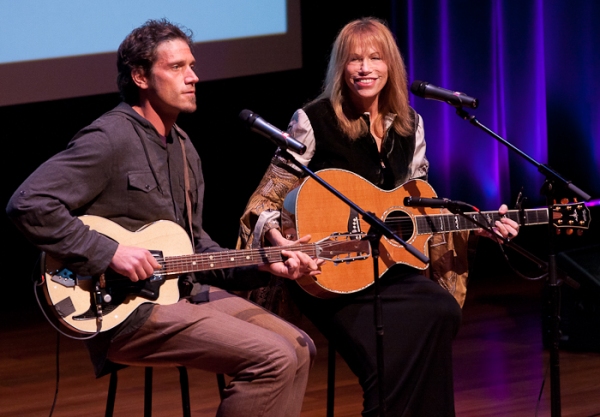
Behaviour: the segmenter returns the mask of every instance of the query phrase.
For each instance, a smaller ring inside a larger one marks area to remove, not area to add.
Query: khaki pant
[[[313,341],[304,332],[264,309],[246,300],[216,288],[211,288],[210,301],[202,304],[192,304],[183,300],[173,305],[157,305],[144,325],[136,333],[118,338],[111,344],[108,357],[113,362],[129,365],[146,366],[167,366],[176,365],[227,374],[233,378],[226,390],[216,416],[299,416],[301,409],[308,376],[316,351]]]

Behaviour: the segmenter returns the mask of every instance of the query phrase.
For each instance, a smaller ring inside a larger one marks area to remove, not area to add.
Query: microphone
[[[306,146],[289,136],[289,134],[280,130],[267,122],[257,114],[247,109],[243,109],[239,115],[242,120],[248,124],[251,130],[264,136],[270,139],[278,146],[284,149],[288,149],[300,155],[304,154],[306,150]]]
[[[452,212],[462,212],[465,210],[479,211],[475,207],[467,203],[459,201],[450,200],[446,198],[434,198],[410,197],[404,197],[404,205],[408,207],[417,207],[440,208],[446,208]]]
[[[435,86],[423,81],[415,80],[410,87],[411,92],[415,95],[422,98],[436,100],[445,102],[455,107],[464,107],[477,108],[478,104],[478,100],[463,93],[449,90]]]

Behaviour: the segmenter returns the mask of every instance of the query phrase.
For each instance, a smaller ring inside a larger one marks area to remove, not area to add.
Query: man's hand
[[[496,221],[494,225],[493,230],[495,234],[504,238],[510,240],[514,238],[518,235],[519,229],[519,224],[507,217],[503,217],[498,221]],[[475,232],[478,234],[495,240],[495,235],[493,235],[487,231],[480,229]],[[502,204],[499,209],[499,213],[502,215],[508,211],[508,207],[504,204]]]
[[[154,271],[161,269],[160,265],[148,250],[136,247],[126,246],[119,244],[110,264],[109,267],[118,273],[127,277],[134,282],[148,278],[153,275]]]
[[[324,261],[320,260],[315,260],[303,252],[293,250],[293,245],[308,243],[311,238],[310,234],[294,241],[289,240],[283,237],[279,230],[271,229],[267,234],[267,238],[274,246],[280,246],[289,247],[289,249],[282,250],[281,254],[287,259],[283,262],[279,262],[260,266],[259,269],[263,270],[282,277],[294,280],[307,275],[314,276],[321,273],[319,266]]]

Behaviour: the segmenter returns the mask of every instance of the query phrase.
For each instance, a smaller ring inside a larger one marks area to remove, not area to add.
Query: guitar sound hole
[[[384,222],[393,232],[407,242],[411,238],[414,232],[414,226],[411,218],[409,214],[403,211],[397,210],[388,213],[384,221]]]

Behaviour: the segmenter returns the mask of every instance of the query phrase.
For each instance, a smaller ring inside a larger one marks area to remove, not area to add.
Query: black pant
[[[444,417],[454,416],[454,403],[452,361],[452,342],[459,328],[461,317],[460,307],[453,297],[436,283],[411,268],[396,266],[385,273],[380,282],[384,331],[384,384],[386,417],[413,416]],[[379,407],[377,373],[376,337],[374,317],[374,285],[356,293],[327,300],[318,299],[307,294],[298,285],[291,285],[290,290],[295,301],[301,310],[333,344],[358,378],[364,392],[363,417],[377,416]]]

